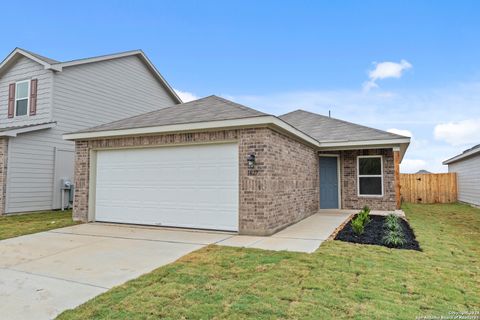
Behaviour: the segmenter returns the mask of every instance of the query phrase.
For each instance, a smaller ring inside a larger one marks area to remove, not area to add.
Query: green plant
[[[398,247],[404,245],[406,242],[402,227],[401,226],[399,217],[393,214],[390,214],[386,217],[384,225],[386,230],[386,233],[382,240],[385,245],[389,246]]]
[[[390,230],[399,231],[401,230],[400,219],[398,216],[391,214],[390,214],[386,217],[385,224],[386,229]]]
[[[398,247],[404,245],[406,242],[405,238],[402,231],[400,230],[401,231],[388,230],[386,234],[382,239],[384,244],[388,246]]]
[[[363,221],[364,225],[365,225],[371,221],[369,214],[370,210],[368,207],[364,207],[358,214],[357,216]]]
[[[353,219],[352,220],[351,225],[353,230],[355,234],[360,235],[364,233],[364,227],[365,223],[363,219],[362,219],[360,215],[358,215]]]
[[[360,235],[364,233],[365,225],[369,223],[371,219],[369,216],[370,209],[366,205],[352,220],[352,228],[355,234]]]
[[[369,214],[371,210],[366,204],[362,209],[362,211],[367,212]]]

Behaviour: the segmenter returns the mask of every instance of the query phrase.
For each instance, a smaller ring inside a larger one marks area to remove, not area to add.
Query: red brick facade
[[[292,139],[267,128],[256,128],[208,132],[184,133],[149,136],[128,137],[82,141],[76,141],[75,164],[75,192],[73,216],[75,220],[88,221],[88,197],[90,162],[90,149],[116,148],[178,144],[205,143],[228,141],[237,141],[239,146],[239,191],[239,233],[244,234],[267,235],[317,212],[319,204],[318,157],[314,149]],[[249,170],[246,159],[248,155],[252,153],[256,155],[256,165],[254,170]]]

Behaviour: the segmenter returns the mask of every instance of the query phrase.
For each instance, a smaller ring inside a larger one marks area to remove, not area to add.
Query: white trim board
[[[261,116],[237,119],[198,122],[147,127],[100,131],[71,133],[62,135],[64,140],[95,139],[109,137],[115,137],[141,135],[156,134],[162,134],[176,132],[186,132],[217,129],[232,129],[245,127],[266,126],[271,126],[274,128],[279,129],[321,150],[336,150],[357,149],[362,148],[366,149],[383,147],[388,148],[398,148],[403,144],[409,145],[410,139],[408,138],[381,140],[349,141],[335,143],[331,142],[320,142],[282,120],[272,115]]]
[[[182,124],[165,125],[161,126],[138,128],[115,130],[108,130],[104,131],[64,134],[62,139],[69,140],[90,139],[106,137],[113,137],[137,135],[177,132],[183,132],[203,130],[214,129],[235,128],[252,126],[267,125],[273,125],[288,132],[309,143],[315,146],[319,146],[318,141],[295,128],[274,116],[259,116],[257,117],[245,118],[239,119],[198,122]]]

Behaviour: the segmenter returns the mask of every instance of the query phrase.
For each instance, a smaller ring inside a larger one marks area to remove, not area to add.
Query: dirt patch
[[[400,218],[400,222],[406,242],[403,245],[396,247],[385,245],[383,241],[386,231],[384,226],[386,218],[386,216],[370,215],[371,221],[365,226],[364,233],[358,236],[353,230],[351,224],[351,220],[337,233],[335,240],[343,241],[362,244],[380,245],[392,248],[403,249],[417,250],[421,251],[421,249],[413,231],[406,220]]]

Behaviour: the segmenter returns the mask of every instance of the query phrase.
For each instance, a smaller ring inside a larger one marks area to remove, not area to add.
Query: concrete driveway
[[[0,241],[0,319],[51,319],[63,311],[77,306],[117,285],[151,271],[161,266],[172,262],[185,255],[206,245],[216,243],[231,237],[231,234],[224,233],[133,227],[92,223],[74,226]]]
[[[332,210],[313,215],[269,237],[242,236],[229,233],[147,227],[93,223],[74,226],[0,241],[0,319],[50,319],[67,309],[73,308],[114,287],[176,260],[186,254],[210,244],[256,248],[270,250],[285,250],[310,253],[316,250],[351,213]]]

